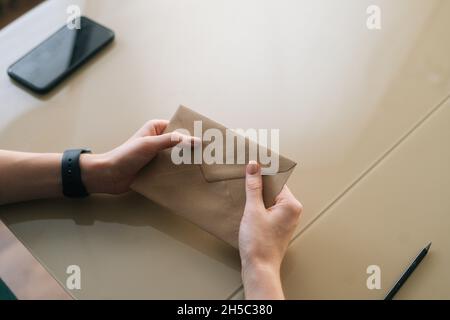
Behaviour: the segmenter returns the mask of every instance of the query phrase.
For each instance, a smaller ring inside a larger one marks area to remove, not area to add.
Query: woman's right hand
[[[290,241],[297,226],[303,208],[301,204],[292,194],[286,185],[276,199],[276,204],[266,210],[264,205],[262,191],[263,186],[260,166],[252,160],[247,167],[246,174],[246,204],[239,232],[239,245],[242,267],[242,275],[246,299],[284,299],[280,276],[280,267]]]

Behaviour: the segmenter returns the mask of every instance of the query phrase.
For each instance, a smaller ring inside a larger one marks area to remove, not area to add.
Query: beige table
[[[69,294],[52,276],[12,233],[0,220],[0,277],[5,282],[19,300],[28,299],[69,299],[73,298]]]
[[[184,104],[233,128],[281,128],[281,151],[301,163],[288,184],[305,205],[305,214],[283,270],[289,298],[378,298],[383,294],[365,289],[365,263],[370,260],[383,266],[383,290],[399,274],[405,263],[424,243],[414,238],[423,222],[414,219],[415,231],[389,219],[407,219],[409,212],[403,198],[389,191],[379,196],[379,205],[398,200],[397,206],[373,218],[376,225],[389,225],[405,236],[392,239],[383,232],[361,231],[366,219],[352,190],[379,190],[366,181],[372,172],[384,172],[380,160],[400,150],[425,119],[450,92],[450,44],[447,40],[450,30],[450,2],[444,1],[403,0],[399,1],[162,1],[135,0],[126,2],[117,0],[77,1],[48,1],[0,32],[0,148],[33,151],[62,151],[69,147],[89,147],[99,153],[120,144],[149,118],[169,118],[179,104]],[[119,197],[93,197],[85,201],[52,200],[0,207],[0,218],[61,283],[65,283],[67,265],[78,264],[82,270],[82,289],[70,292],[77,298],[221,298],[242,297],[238,254],[232,248],[136,194]],[[30,95],[11,82],[5,74],[6,67],[66,22],[66,5],[78,3],[85,14],[115,30],[117,37],[113,46],[77,73],[49,96],[41,98]],[[351,258],[342,246],[333,248],[333,282],[327,287],[322,280],[328,248],[325,240],[344,238],[351,239],[344,247],[355,253]],[[432,279],[449,279],[443,271],[447,266],[449,236],[442,234],[441,246],[433,247],[433,256],[441,257]],[[366,28],[366,7],[377,3],[382,9],[382,29],[374,31]],[[427,217],[431,227],[450,226],[450,217],[431,210]],[[433,180],[424,180],[423,202],[434,197]],[[388,174],[386,184],[403,183],[406,191],[411,185],[405,177]],[[418,286],[416,296],[448,298],[440,289],[429,295]],[[408,172],[410,162],[407,158],[397,166],[407,175],[421,177],[416,171]],[[437,140],[427,153],[431,159],[439,158],[441,148]],[[350,208],[344,210],[334,209],[346,196]],[[372,242],[363,253],[361,247],[366,236]],[[435,204],[448,212],[449,202]],[[442,186],[448,175],[436,175]],[[434,287],[430,282],[423,290]]]

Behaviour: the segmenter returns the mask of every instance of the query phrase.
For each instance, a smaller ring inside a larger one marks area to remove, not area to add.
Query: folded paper
[[[233,152],[230,160],[230,154],[223,152],[223,163],[206,164],[203,160],[200,164],[190,163],[175,164],[172,158],[172,150],[164,150],[157,155],[140,173],[132,185],[132,189],[160,205],[189,220],[203,229],[237,248],[239,227],[245,204],[245,163],[238,164],[237,157],[238,152]],[[215,129],[225,137],[228,131],[224,126],[209,119],[181,105],[170,122],[164,133],[186,130],[193,135],[195,123],[201,120],[202,130]],[[278,169],[275,174],[263,176],[263,196],[266,207],[272,206],[276,198],[294,169],[296,163],[278,154]],[[255,159],[249,159],[254,141],[245,138],[245,154],[246,160],[258,160],[259,151]],[[224,149],[228,146],[223,139]],[[207,147],[208,143],[203,142],[203,146]],[[257,145],[262,151],[264,146]]]

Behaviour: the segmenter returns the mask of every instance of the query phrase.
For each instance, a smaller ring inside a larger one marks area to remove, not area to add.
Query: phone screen
[[[80,17],[79,29],[71,29],[66,26],[63,27],[38,46],[32,50],[8,69],[8,73],[12,78],[33,90],[40,93],[47,92],[59,83],[66,76],[114,39],[114,32],[85,17]]]

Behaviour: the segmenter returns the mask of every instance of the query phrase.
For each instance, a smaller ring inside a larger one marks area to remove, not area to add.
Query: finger
[[[150,135],[161,135],[166,129],[170,121],[166,120],[156,119],[158,120],[153,120],[150,129]]]
[[[154,136],[161,135],[167,127],[169,123],[169,121],[167,120],[156,119],[148,121],[143,127],[142,127],[137,131],[133,137],[133,138],[150,136]]]
[[[145,137],[152,150],[152,151],[156,152],[179,145],[184,146],[194,146],[200,143],[199,138],[185,135],[181,134],[177,132],[170,132],[172,133],[161,134],[163,135],[151,136]]]
[[[275,203],[283,202],[284,201],[288,201],[291,199],[295,199],[295,197],[287,186],[288,185],[284,185],[282,189],[275,199]]]
[[[289,212],[293,214],[294,216],[298,218],[302,212],[303,211],[303,207],[301,203],[299,202],[286,185],[285,185],[279,195],[276,197],[275,204],[273,207],[269,208],[269,211],[275,211],[281,208],[283,212]]]
[[[246,169],[246,195],[247,203],[264,206],[262,190],[263,186],[260,165],[255,161],[250,161]]]

